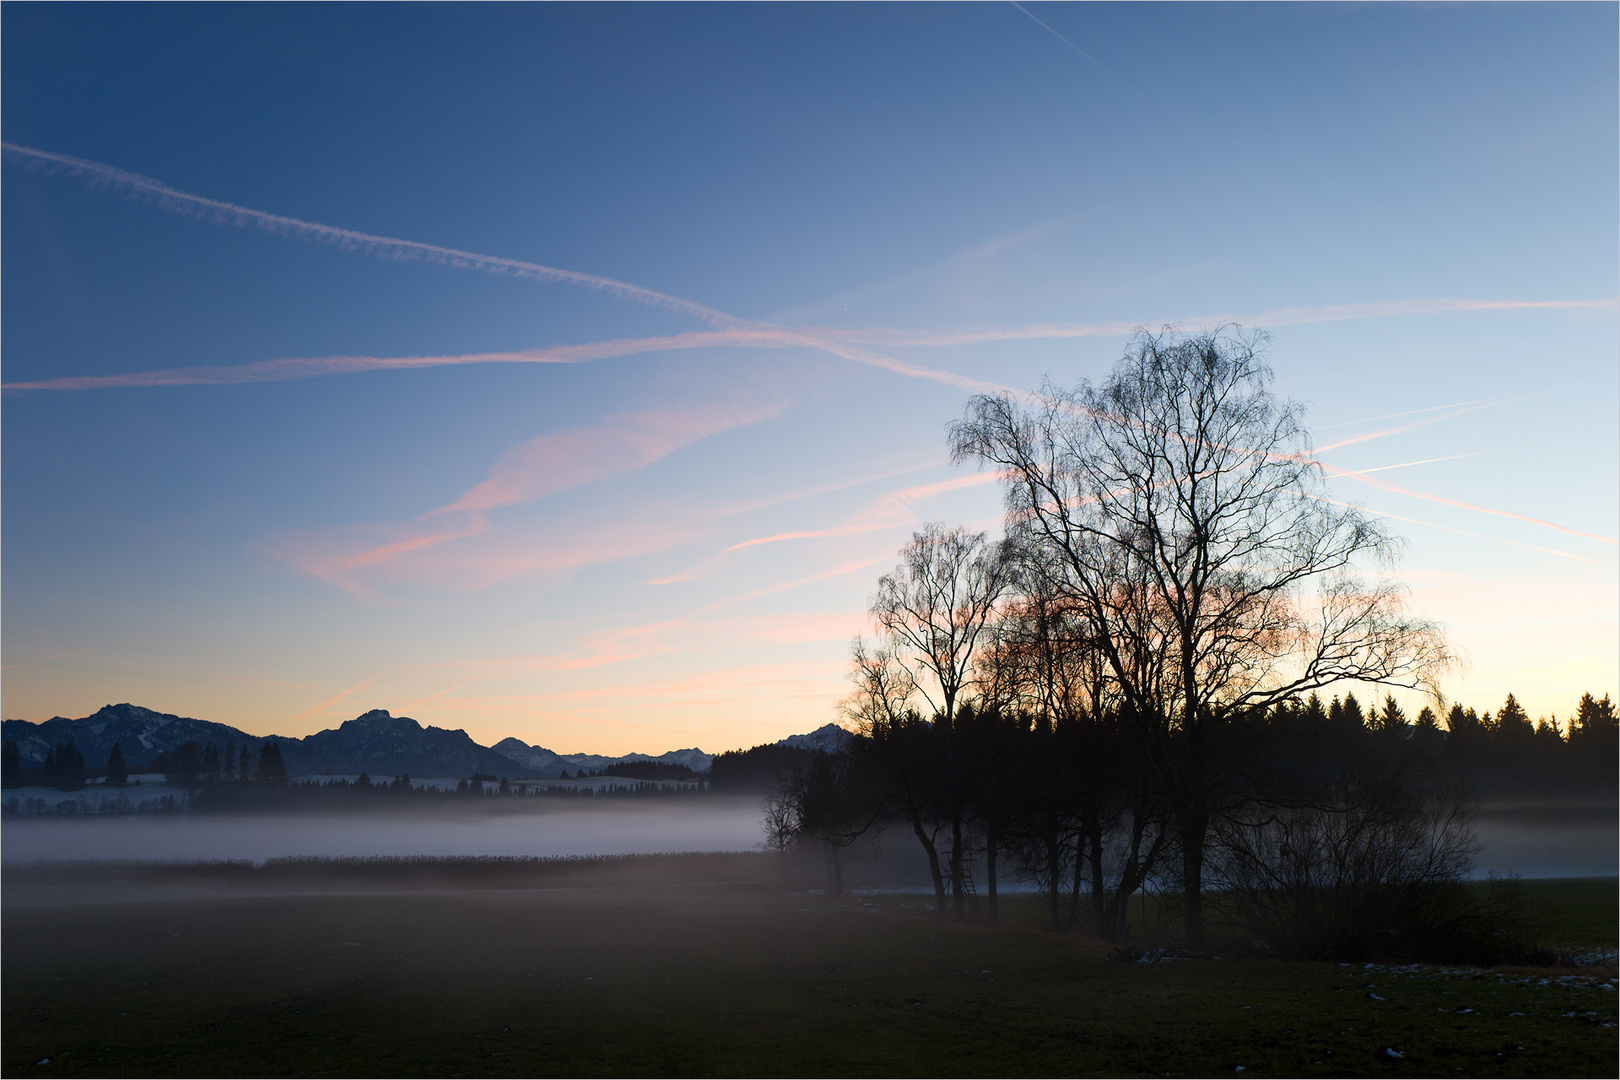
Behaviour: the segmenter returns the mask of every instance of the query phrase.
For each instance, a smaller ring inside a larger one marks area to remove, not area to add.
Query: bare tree
[[[1206,839],[1221,796],[1215,745],[1227,727],[1292,696],[1345,679],[1432,690],[1434,674],[1449,658],[1436,626],[1405,614],[1403,590],[1386,579],[1362,577],[1363,563],[1388,565],[1396,545],[1362,511],[1327,498],[1298,404],[1276,397],[1260,353],[1265,337],[1229,329],[1192,336],[1140,333],[1106,382],[1063,390],[1047,384],[1031,407],[1004,396],[976,396],[949,435],[954,459],[982,461],[1005,472],[1009,538],[1019,549],[1040,553],[1036,563],[1087,622],[1125,712],[1155,732],[1154,756],[1164,778],[1181,850],[1187,939],[1202,942],[1202,876]]]
[[[897,661],[892,651],[882,646],[871,648],[858,636],[852,643],[853,670],[850,677],[857,687],[842,707],[845,715],[855,723],[871,752],[881,760],[889,772],[894,800],[926,854],[936,901],[936,913],[943,913],[945,906],[945,884],[938,847],[937,793],[931,751],[933,744],[931,729],[910,704],[917,691],[911,670]]]
[[[1008,584],[1007,565],[1001,546],[989,543],[984,534],[929,523],[900,551],[901,565],[881,579],[870,611],[887,640],[887,657],[905,671],[910,684],[932,707],[943,754],[942,771],[951,834],[950,877],[956,916],[965,919],[966,838],[964,832],[970,763],[959,760],[956,720],[958,708],[971,689],[979,648],[989,640],[989,627]]]

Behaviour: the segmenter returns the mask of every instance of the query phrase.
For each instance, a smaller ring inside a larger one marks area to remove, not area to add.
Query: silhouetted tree
[[[1513,695],[1509,693],[1503,706],[1496,715],[1495,724],[1497,735],[1507,741],[1523,746],[1528,746],[1534,734],[1534,727],[1527,713]]]
[[[709,781],[711,790],[726,793],[762,794],[776,786],[780,780],[802,765],[807,752],[798,748],[774,744],[765,744],[748,750],[730,751],[717,755],[710,764]],[[582,770],[577,775],[583,777],[586,771]]]
[[[1597,748],[1599,744],[1612,743],[1620,729],[1614,704],[1606,693],[1601,700],[1595,700],[1590,693],[1585,693],[1581,698],[1571,724],[1569,742],[1574,746]]]
[[[880,761],[888,776],[891,806],[906,820],[924,851],[936,900],[935,913],[942,916],[945,910],[945,883],[938,847],[942,798],[936,725],[922,719],[910,702],[917,689],[910,668],[897,660],[892,650],[882,646],[870,648],[858,637],[852,642],[853,668],[850,677],[856,688],[843,705],[845,716],[855,724],[871,754]],[[718,781],[721,758],[716,758],[712,773]]]
[[[122,788],[126,786],[128,781],[128,769],[125,757],[120,743],[115,743],[109,754],[106,766],[106,782],[108,786],[115,788]]]
[[[173,751],[169,765],[165,770],[166,779],[169,784],[191,790],[197,787],[203,759],[202,748],[197,742],[188,740]]]
[[[1274,703],[1344,679],[1426,689],[1448,657],[1436,627],[1406,615],[1399,586],[1359,576],[1361,561],[1388,562],[1394,546],[1363,512],[1319,497],[1323,484],[1297,404],[1276,398],[1260,353],[1265,337],[1225,330],[1193,336],[1139,334],[1106,383],[1065,390],[1047,384],[1029,407],[1009,395],[975,397],[951,432],[953,458],[988,464],[1006,476],[1008,538],[1020,549],[1041,549],[1057,590],[1080,608],[1132,718],[1156,734],[1155,755],[1174,817],[1180,848],[1186,935],[1195,945],[1203,938],[1202,885],[1206,838],[1224,802],[1222,738],[1234,724],[1267,711]],[[1139,656],[1162,656],[1163,664],[1135,663]]]
[[[20,749],[16,741],[6,740],[0,750],[0,785],[7,788],[19,786],[21,777],[20,756]]]
[[[767,839],[781,842],[781,834],[788,831],[796,840],[813,842],[823,847],[826,859],[828,896],[836,898],[843,894],[842,851],[871,830],[882,812],[883,796],[869,756],[846,753],[830,754],[818,751],[810,755],[805,767],[786,778],[767,799]]]
[[[76,790],[82,786],[87,771],[82,756],[73,742],[54,744],[47,754],[41,773],[42,783],[66,791]]]
[[[1353,693],[1346,693],[1342,709],[1341,720],[1343,726],[1351,731],[1359,731],[1367,726],[1366,717],[1359,702]]]
[[[260,748],[257,775],[259,780],[274,783],[284,782],[287,778],[287,770],[280,748],[274,740],[267,740]]]
[[[1392,695],[1386,695],[1384,707],[1376,713],[1371,726],[1373,730],[1390,735],[1406,735],[1409,724],[1406,716]]]
[[[956,715],[970,688],[981,645],[989,641],[989,626],[1008,584],[1008,565],[1002,549],[989,543],[984,534],[929,523],[900,551],[901,565],[881,578],[869,611],[887,639],[888,657],[907,670],[911,685],[933,708],[945,805],[951,831],[950,874],[956,918],[965,918],[966,820],[972,764],[961,757]]]

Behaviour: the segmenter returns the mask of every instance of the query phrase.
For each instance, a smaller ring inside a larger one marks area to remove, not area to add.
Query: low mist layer
[[[755,799],[710,799],[697,804],[549,810],[535,813],[463,814],[438,817],[377,815],[309,816],[160,816],[101,818],[60,817],[6,820],[1,832],[4,863],[106,859],[129,860],[252,860],[304,856],[552,856],[754,850],[761,842],[760,811]]]
[[[209,861],[312,857],[509,856],[540,857],[750,851],[760,848],[761,808],[756,799],[711,797],[698,801],[547,806],[538,810],[428,814],[227,816],[177,815],[10,818],[2,828],[4,864],[90,860]],[[1472,876],[1509,873],[1528,878],[1613,876],[1620,872],[1620,826],[1612,803],[1544,800],[1484,805],[1474,823],[1479,849]],[[903,836],[879,839],[887,862],[912,854]]]

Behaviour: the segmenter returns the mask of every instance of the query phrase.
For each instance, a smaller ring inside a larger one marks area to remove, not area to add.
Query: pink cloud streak
[[[448,572],[486,583],[513,572],[565,569],[627,551],[625,537],[593,537],[582,550],[560,549],[553,545],[505,553],[484,551],[464,566],[454,556],[430,566],[421,559],[430,550],[453,541],[473,538],[487,531],[491,511],[526,503],[640,469],[682,448],[732,428],[754,423],[778,414],[786,405],[772,401],[717,405],[695,410],[648,410],[609,417],[601,424],[538,436],[507,451],[491,469],[487,479],[466,490],[458,499],[405,522],[291,532],[272,538],[263,546],[268,555],[305,573],[365,598],[376,598],[351,573],[411,557],[408,569],[416,575]],[[674,542],[679,530],[669,529],[656,538],[656,547]],[[634,554],[649,550],[645,536],[628,543]]]

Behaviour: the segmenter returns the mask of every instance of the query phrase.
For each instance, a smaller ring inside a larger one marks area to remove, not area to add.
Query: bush
[[[1523,959],[1527,953],[1514,887],[1494,881],[1484,897],[1464,882],[1476,849],[1471,826],[1473,805],[1462,793],[1413,790],[1388,776],[1369,780],[1340,781],[1316,804],[1277,810],[1260,819],[1225,823],[1217,828],[1219,856],[1213,874],[1226,918],[1244,939],[1270,953],[1287,958],[1347,961],[1378,960],[1484,963]]]

